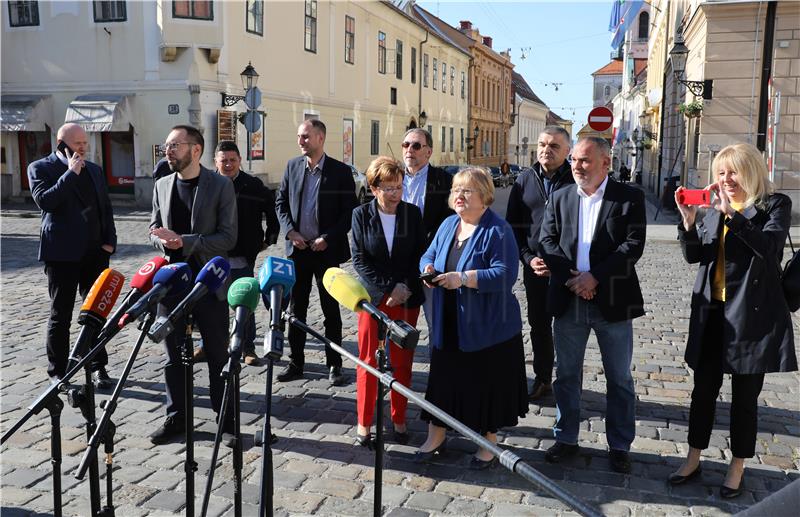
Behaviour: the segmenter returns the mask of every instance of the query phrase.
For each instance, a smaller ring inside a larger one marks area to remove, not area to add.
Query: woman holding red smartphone
[[[741,495],[744,485],[744,461],[754,456],[757,430],[757,404],[766,373],[797,371],[791,316],[782,292],[779,274],[783,251],[790,225],[791,201],[787,196],[774,192],[762,156],[754,146],[742,143],[725,147],[715,158],[712,167],[716,181],[705,189],[715,195],[704,207],[708,211],[698,220],[698,206],[682,203],[684,187],[677,189],[675,199],[683,221],[678,228],[683,253],[688,264],[700,263],[692,295],[690,320],[685,359],[694,372],[694,387],[691,398],[688,437],[689,451],[681,467],[668,477],[671,485],[681,484],[701,476],[700,455],[707,448],[715,419],[714,412],[724,374],[731,374],[730,435],[732,457],[719,494],[725,499]]]

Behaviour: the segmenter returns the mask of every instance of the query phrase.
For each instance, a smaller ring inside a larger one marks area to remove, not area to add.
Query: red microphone
[[[101,273],[92,286],[80,310],[78,321],[83,327],[75,344],[70,353],[67,371],[71,370],[87,351],[93,347],[97,336],[111,311],[122,289],[124,282],[124,275],[112,269],[108,268]]]
[[[118,324],[123,315],[145,294],[152,288],[153,282],[153,278],[158,270],[168,263],[167,259],[158,256],[151,259],[141,266],[130,282],[131,289],[119,307],[114,313],[103,328],[100,335],[100,339],[108,339],[112,337],[122,329]]]

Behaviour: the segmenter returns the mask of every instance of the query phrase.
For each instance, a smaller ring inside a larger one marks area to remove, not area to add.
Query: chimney
[[[460,21],[460,29],[462,32],[465,31],[471,31],[472,29],[472,25],[471,21],[467,20],[464,20]]]
[[[483,44],[490,48],[492,48],[492,37],[487,36],[483,36]]]

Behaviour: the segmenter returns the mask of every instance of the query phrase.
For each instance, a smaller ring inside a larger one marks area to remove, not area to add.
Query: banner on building
[[[259,130],[252,133],[250,133],[248,141],[248,159],[253,160],[265,160],[265,112],[259,110],[258,113],[261,117],[261,124]]]
[[[353,166],[353,136],[354,128],[352,119],[344,119],[343,122],[343,163]]]

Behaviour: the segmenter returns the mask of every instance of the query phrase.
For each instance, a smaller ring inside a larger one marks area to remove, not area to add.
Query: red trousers
[[[371,427],[377,398],[378,380],[359,366],[357,372],[357,409],[358,423],[365,427]],[[378,348],[378,339],[377,324],[367,311],[361,311],[358,318],[358,338],[359,358],[371,366],[378,368],[375,354]],[[403,350],[391,341],[389,355],[393,377],[404,386],[410,386],[414,350]],[[388,307],[384,300],[378,305],[378,309],[394,320],[403,320],[415,327],[419,315],[420,307],[409,309],[402,306]],[[404,425],[407,403],[406,398],[392,390],[390,394],[391,410],[391,419],[394,424]]]

